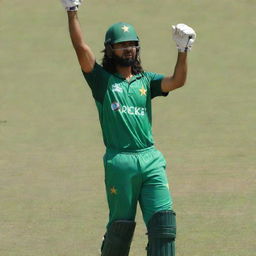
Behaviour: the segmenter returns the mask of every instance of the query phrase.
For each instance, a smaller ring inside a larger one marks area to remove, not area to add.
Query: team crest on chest
[[[123,92],[123,88],[119,85],[121,84],[116,83],[112,85],[112,90],[113,92],[117,92],[122,93]]]
[[[143,85],[141,85],[143,86],[139,89],[140,93],[141,96],[145,95],[146,97],[146,94],[147,90],[145,89]]]

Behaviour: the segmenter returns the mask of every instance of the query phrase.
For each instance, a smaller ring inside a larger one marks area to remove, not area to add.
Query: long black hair
[[[117,72],[116,67],[116,62],[114,57],[113,59],[113,54],[111,45],[107,44],[106,43],[105,48],[102,52],[104,53],[104,55],[102,59],[102,65],[105,70],[113,74]],[[139,47],[137,50],[136,48],[136,55],[135,60],[131,67],[132,73],[135,75],[144,72],[144,71],[141,65],[141,61],[139,53],[140,49]]]

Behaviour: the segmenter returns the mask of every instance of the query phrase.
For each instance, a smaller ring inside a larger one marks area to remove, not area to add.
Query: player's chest
[[[108,89],[108,94],[111,101],[115,101],[117,102],[131,104],[139,106],[145,106],[147,103],[148,98],[150,91],[149,92],[149,87],[146,83],[141,80],[137,80],[132,82],[125,81],[119,82],[115,82],[110,85]]]

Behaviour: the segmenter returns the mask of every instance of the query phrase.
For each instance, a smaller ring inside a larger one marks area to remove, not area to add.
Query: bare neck
[[[116,66],[117,73],[118,73],[127,80],[128,80],[133,76],[131,67],[128,67]]]

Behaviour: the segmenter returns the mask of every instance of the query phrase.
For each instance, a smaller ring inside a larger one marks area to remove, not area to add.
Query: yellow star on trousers
[[[110,190],[111,194],[112,194],[116,195],[117,193],[117,189],[114,187],[113,186]]]
[[[129,32],[129,27],[125,25],[122,27],[120,28],[124,31],[122,32]]]
[[[141,90],[140,88],[139,90],[141,94],[141,96],[144,95],[146,95],[147,90],[144,90],[146,89],[142,86]]]

